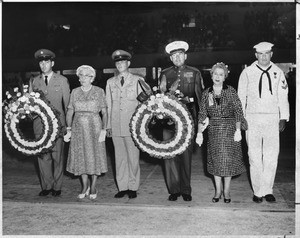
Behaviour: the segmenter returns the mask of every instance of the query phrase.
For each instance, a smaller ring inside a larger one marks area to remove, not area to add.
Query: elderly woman
[[[104,137],[107,125],[107,107],[105,93],[102,88],[92,85],[96,75],[95,71],[91,66],[83,65],[77,68],[76,74],[79,78],[81,86],[72,90],[66,118],[67,126],[67,130],[71,132],[71,139],[66,170],[71,173],[77,176],[81,175],[82,183],[82,189],[77,198],[81,199],[88,197],[91,199],[96,199],[97,195],[96,183],[98,175],[107,172],[107,161]],[[89,176],[92,178],[89,186]],[[102,118],[99,116],[101,111]]]
[[[230,184],[232,176],[235,176],[245,172],[245,168],[242,155],[241,140],[241,129],[247,129],[246,121],[245,121],[240,100],[234,88],[224,83],[224,82],[228,75],[228,67],[223,63],[216,63],[212,68],[210,72],[213,83],[213,86],[206,89],[203,93],[200,106],[199,115],[199,129],[196,141],[201,147],[203,140],[202,131],[205,129],[204,122],[209,121],[208,129],[207,164],[207,171],[214,176],[215,186],[215,195],[212,200],[213,203],[218,202],[222,195],[222,191],[224,194],[224,203],[231,203],[230,192]],[[224,190],[222,187],[222,178],[224,178]]]

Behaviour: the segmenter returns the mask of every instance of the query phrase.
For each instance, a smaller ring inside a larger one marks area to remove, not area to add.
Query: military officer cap
[[[253,48],[257,50],[255,51],[259,53],[267,52],[272,50],[273,44],[268,42],[260,42],[260,43],[254,46]]]
[[[55,54],[50,50],[46,49],[40,49],[36,51],[34,55],[34,56],[38,61],[47,60],[51,59],[51,60],[55,58]]]
[[[174,41],[170,43],[165,47],[166,52],[171,55],[175,53],[180,51],[185,52],[188,50],[189,46],[187,42],[183,41]]]
[[[115,62],[125,60],[130,60],[132,56],[131,55],[131,54],[123,50],[117,50],[112,53],[112,58]]]

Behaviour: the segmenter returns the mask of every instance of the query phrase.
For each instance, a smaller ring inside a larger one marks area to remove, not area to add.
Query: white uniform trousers
[[[119,191],[131,190],[136,191],[138,190],[140,182],[140,170],[139,159],[140,151],[135,145],[131,137],[132,136],[119,137],[121,136],[113,136],[112,138],[113,140],[115,151],[116,178],[118,186]]]
[[[246,132],[246,138],[248,146],[248,151],[250,167],[250,174],[253,191],[255,196],[262,197],[268,194],[273,194],[273,188],[278,161],[279,149],[279,114],[248,114],[246,117],[248,124],[248,129]]]

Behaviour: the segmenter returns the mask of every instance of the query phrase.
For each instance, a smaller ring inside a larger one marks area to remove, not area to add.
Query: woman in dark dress
[[[225,84],[224,82],[228,75],[228,67],[223,63],[217,63],[212,68],[210,72],[213,83],[213,86],[208,88],[203,92],[200,106],[199,117],[199,129],[196,141],[200,146],[203,141],[202,131],[205,129],[203,121],[209,121],[208,127],[207,166],[208,172],[214,176],[215,186],[215,195],[212,200],[212,202],[218,202],[221,197],[223,191],[224,197],[224,203],[231,203],[230,192],[230,184],[232,176],[235,176],[245,172],[245,166],[243,161],[241,143],[241,125],[243,125],[243,129],[245,129],[246,123],[243,114],[241,103],[235,89],[231,86]],[[222,178],[224,178],[224,190],[222,187]]]

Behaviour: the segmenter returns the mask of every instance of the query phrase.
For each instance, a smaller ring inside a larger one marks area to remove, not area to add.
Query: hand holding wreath
[[[56,140],[61,135],[61,123],[59,119],[59,113],[46,99],[41,91],[28,93],[28,85],[24,85],[23,93],[19,92],[19,88],[14,88],[12,92],[6,92],[7,100],[4,100],[3,104],[4,110],[4,130],[9,141],[14,148],[26,155],[36,155],[46,153],[50,151],[54,145]],[[43,131],[40,137],[36,139],[27,139],[20,129],[19,124],[20,120],[27,119],[33,120],[36,116],[40,117],[43,124]]]

